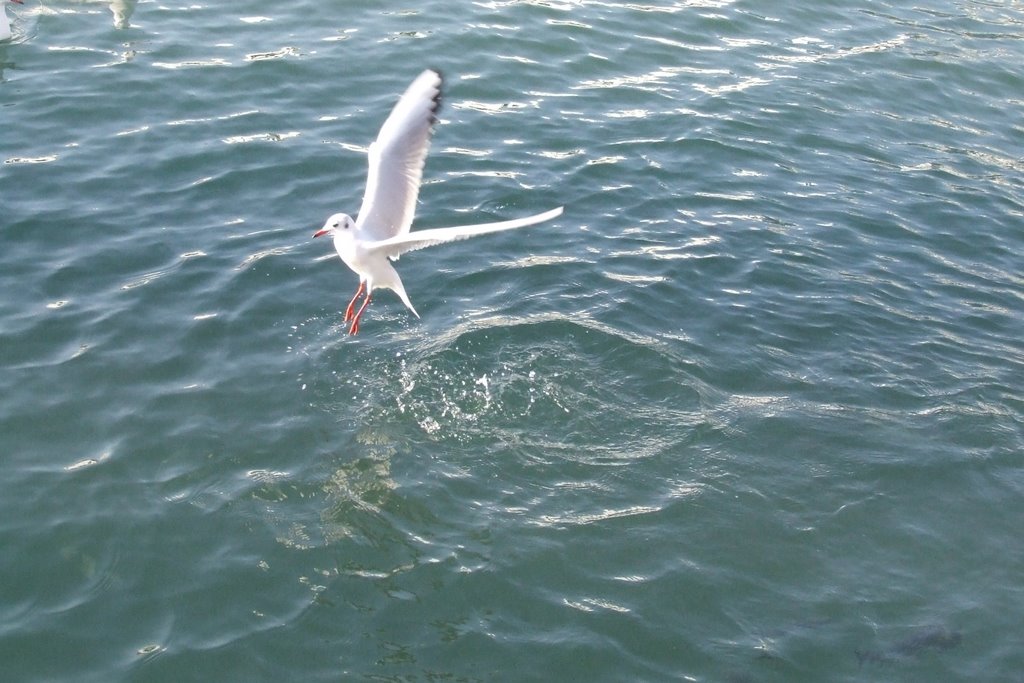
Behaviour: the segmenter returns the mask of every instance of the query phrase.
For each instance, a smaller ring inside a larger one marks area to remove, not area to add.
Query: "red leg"
[[[345,313],[344,321],[347,322],[353,318],[354,314],[354,307],[356,302],[365,289],[365,282],[361,281],[355,294],[348,306]]]
[[[360,320],[371,299],[371,294],[368,293],[365,298],[363,303],[359,309],[352,322],[349,332],[350,335],[354,335],[358,333]]]

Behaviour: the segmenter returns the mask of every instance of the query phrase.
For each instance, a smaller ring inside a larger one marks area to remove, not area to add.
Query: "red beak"
[[[316,238],[324,235],[328,233],[328,229],[323,229],[319,230],[313,234],[313,238]]]

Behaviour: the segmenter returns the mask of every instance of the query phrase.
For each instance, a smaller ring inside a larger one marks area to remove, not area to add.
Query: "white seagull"
[[[533,225],[560,216],[562,207],[531,216],[500,222],[410,232],[430,137],[440,103],[442,78],[436,70],[426,70],[418,76],[399,100],[368,151],[369,167],[364,197],[356,219],[342,213],[333,214],[313,236],[332,235],[335,248],[346,265],[360,277],[360,284],[345,313],[345,321],[351,321],[349,333],[355,335],[375,287],[392,289],[413,314],[419,317],[408,296],[397,272],[389,262],[406,252],[479,235]],[[356,313],[355,304],[365,291],[365,299]]]
[[[9,39],[13,36],[10,26],[8,17],[6,13],[6,2],[0,0],[3,4],[0,7],[0,40],[5,40]],[[18,4],[23,4],[23,0],[10,0]]]

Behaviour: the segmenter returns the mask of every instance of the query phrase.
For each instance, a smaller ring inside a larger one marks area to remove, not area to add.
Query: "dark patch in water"
[[[862,650],[858,649],[854,651],[860,667],[867,663],[876,664],[893,663],[916,656],[928,650],[945,651],[958,646],[962,640],[962,634],[942,626],[936,626],[919,629],[884,650]]]
[[[748,674],[743,672],[734,672],[726,676],[725,683],[756,683],[755,679]]]

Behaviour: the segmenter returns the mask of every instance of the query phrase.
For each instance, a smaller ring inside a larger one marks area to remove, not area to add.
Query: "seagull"
[[[8,17],[6,13],[5,4],[0,7],[0,40],[7,40],[13,36],[10,26]],[[9,0],[18,4],[23,4],[23,0]]]
[[[375,288],[392,289],[409,310],[419,319],[397,272],[389,262],[406,252],[484,234],[529,226],[555,218],[562,213],[563,207],[526,217],[497,222],[410,232],[427,152],[441,98],[442,76],[437,70],[426,70],[417,77],[401,97],[368,150],[369,165],[365,192],[356,220],[341,212],[331,215],[313,237],[332,235],[336,251],[347,266],[359,276],[359,286],[345,313],[345,322],[351,321],[349,335],[358,334],[361,319]],[[365,294],[362,305],[356,310],[358,299]]]

